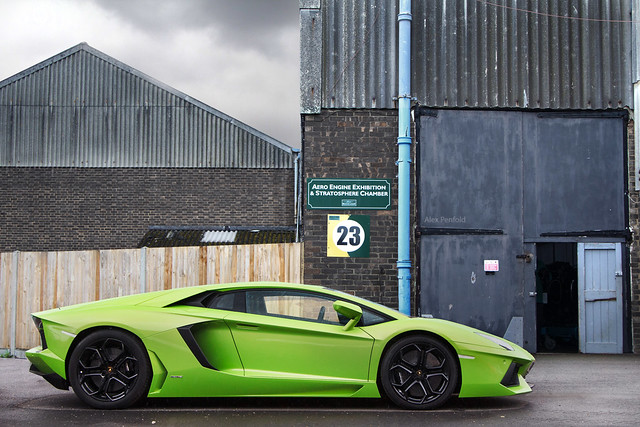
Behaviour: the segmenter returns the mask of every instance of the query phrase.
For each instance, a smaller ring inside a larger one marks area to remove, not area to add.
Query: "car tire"
[[[383,394],[396,405],[405,409],[420,410],[436,409],[448,401],[456,388],[459,376],[459,369],[454,352],[441,340],[428,336],[408,336],[397,341],[388,348],[381,361],[379,379]]]
[[[69,359],[68,372],[68,379],[75,393],[83,402],[97,409],[120,409],[132,406],[144,399],[148,392],[152,375],[151,365],[145,348],[138,338],[126,332],[114,329],[106,329],[94,332],[82,339],[74,349]]]

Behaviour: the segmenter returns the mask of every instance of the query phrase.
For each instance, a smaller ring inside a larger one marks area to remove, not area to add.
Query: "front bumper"
[[[524,378],[532,367],[535,360],[530,354],[517,346],[513,352],[491,353],[465,350],[459,358],[462,378],[462,384],[459,397],[467,397],[509,396],[531,392],[531,388]]]

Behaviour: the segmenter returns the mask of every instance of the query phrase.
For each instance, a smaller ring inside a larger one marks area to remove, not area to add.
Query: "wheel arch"
[[[429,337],[438,340],[443,344],[455,355],[454,359],[458,370],[458,376],[457,383],[454,390],[454,393],[459,393],[462,382],[462,372],[460,363],[458,353],[451,343],[440,335],[429,331],[421,331],[413,330],[411,331],[406,331],[395,336],[387,342],[379,358],[376,376],[376,383],[381,394],[384,395],[384,391],[381,385],[381,362],[385,356],[390,347],[396,342],[407,337]]]

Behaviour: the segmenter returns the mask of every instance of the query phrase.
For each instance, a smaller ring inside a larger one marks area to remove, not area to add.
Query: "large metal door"
[[[622,259],[620,243],[578,243],[578,270],[580,351],[584,353],[622,353],[623,344],[622,303]]]
[[[627,233],[627,211],[625,205],[625,119],[622,113],[543,113],[487,110],[435,110],[423,108],[417,110],[418,154],[418,200],[417,223],[421,314],[457,321],[513,340],[531,351],[536,351],[536,307],[535,244],[547,242],[623,241]],[[499,270],[485,272],[484,261],[491,261]]]

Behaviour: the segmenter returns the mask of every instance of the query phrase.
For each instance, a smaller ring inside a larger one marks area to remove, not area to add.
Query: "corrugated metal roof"
[[[601,0],[595,1],[573,0],[442,0],[442,1],[412,1],[412,92],[420,104],[432,107],[483,107],[581,109],[603,109],[633,106],[632,85],[632,47],[631,0]],[[324,29],[322,51],[322,108],[395,108],[393,97],[397,95],[396,61],[397,43],[397,2],[358,0],[323,0],[320,13]],[[309,91],[302,91],[302,105],[312,105]],[[310,63],[303,50],[301,64]]]
[[[205,243],[232,243],[235,241],[238,231],[212,230],[208,230],[203,233],[200,242]]]
[[[231,245],[260,244],[285,243],[295,242],[296,234],[295,228],[291,227],[216,227],[208,228],[196,227],[192,228],[186,227],[154,227],[145,234],[139,243],[137,247],[167,247],[190,246]]]
[[[104,54],[82,43],[1,82],[0,82],[0,166],[118,167],[209,167],[232,168],[293,168],[294,152],[291,147]]]

